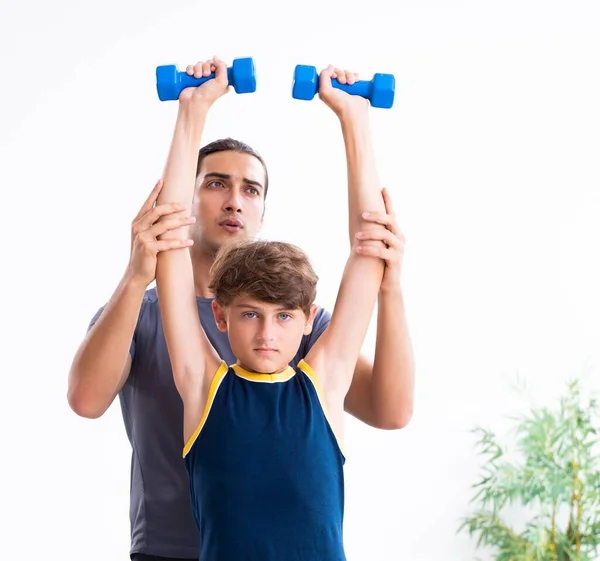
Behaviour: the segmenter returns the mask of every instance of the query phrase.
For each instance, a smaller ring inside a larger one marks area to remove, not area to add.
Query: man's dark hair
[[[267,166],[260,154],[247,144],[241,141],[227,137],[229,138],[219,139],[214,141],[202,147],[199,152],[198,157],[196,173],[196,178],[198,177],[204,159],[211,154],[224,151],[231,151],[248,154],[259,160],[263,167],[265,174],[264,197],[266,199],[269,183]]]

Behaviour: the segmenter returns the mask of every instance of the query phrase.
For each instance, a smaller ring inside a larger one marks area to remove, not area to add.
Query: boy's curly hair
[[[271,241],[246,241],[224,245],[218,251],[210,271],[209,289],[214,293],[217,302],[225,307],[231,304],[236,297],[246,295],[267,303],[279,304],[288,309],[302,309],[305,314],[309,315],[311,307],[315,300],[318,278],[306,254],[295,245],[283,242]]]

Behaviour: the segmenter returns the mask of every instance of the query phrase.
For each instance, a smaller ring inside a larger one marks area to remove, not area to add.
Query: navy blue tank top
[[[196,431],[185,445],[183,455],[190,482],[192,511],[201,536],[200,561],[345,561],[343,539],[344,481],[343,477],[344,453],[329,421],[319,382],[309,365],[300,360],[297,368],[290,367],[275,375],[250,373],[236,364],[229,366],[223,362],[213,378],[205,410]]]

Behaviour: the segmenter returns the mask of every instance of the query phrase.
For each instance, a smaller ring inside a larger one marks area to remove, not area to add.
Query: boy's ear
[[[304,335],[309,335],[312,331],[314,320],[315,317],[318,310],[318,306],[314,304],[311,307],[309,315],[307,317],[304,330]]]
[[[222,332],[227,332],[227,323],[225,311],[221,305],[216,302],[216,300],[212,300],[212,309],[216,325],[218,329]]]

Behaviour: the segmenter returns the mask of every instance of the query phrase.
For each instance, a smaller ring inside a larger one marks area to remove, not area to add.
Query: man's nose
[[[241,194],[239,189],[229,189],[229,195],[224,205],[224,209],[228,212],[233,213],[242,212],[242,201]]]

